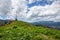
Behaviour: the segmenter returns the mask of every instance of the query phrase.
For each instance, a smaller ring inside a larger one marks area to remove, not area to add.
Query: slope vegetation
[[[53,29],[45,28],[42,26],[38,26],[38,27],[28,23],[20,21],[14,21],[10,24],[6,24],[5,26],[0,26],[0,40],[60,40],[60,30],[57,30]]]

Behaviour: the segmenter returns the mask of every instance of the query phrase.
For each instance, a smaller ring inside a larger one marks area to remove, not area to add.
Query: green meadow
[[[9,24],[4,25],[6,26],[0,26],[0,40],[60,40],[60,30],[53,29],[51,28],[46,28],[43,26],[35,26],[29,23],[24,22],[20,21],[14,21]]]

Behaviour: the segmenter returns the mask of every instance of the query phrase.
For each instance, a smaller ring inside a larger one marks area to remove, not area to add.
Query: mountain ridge
[[[49,27],[57,29],[60,29],[60,22],[56,22],[50,21],[40,21],[39,22],[35,22],[31,23],[38,26],[43,25],[46,27]]]

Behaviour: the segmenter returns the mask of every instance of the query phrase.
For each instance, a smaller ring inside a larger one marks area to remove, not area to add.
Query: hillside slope
[[[20,21],[14,21],[10,24],[6,24],[5,26],[1,26],[0,29],[0,40],[60,40],[60,30],[51,29],[47,28],[45,28],[41,26],[38,27],[28,23]]]

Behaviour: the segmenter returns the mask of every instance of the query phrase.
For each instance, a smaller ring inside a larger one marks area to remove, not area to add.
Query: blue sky
[[[54,2],[52,1],[47,2],[47,0],[40,0],[42,1],[37,1],[27,5],[30,7],[37,6],[41,5],[39,6],[43,6],[50,5]]]
[[[60,0],[0,0],[0,19],[4,19],[3,20],[7,19],[14,20],[17,14],[17,19],[20,20],[30,22],[43,21],[49,21],[60,22]],[[42,18],[43,18],[43,19],[42,20]]]

